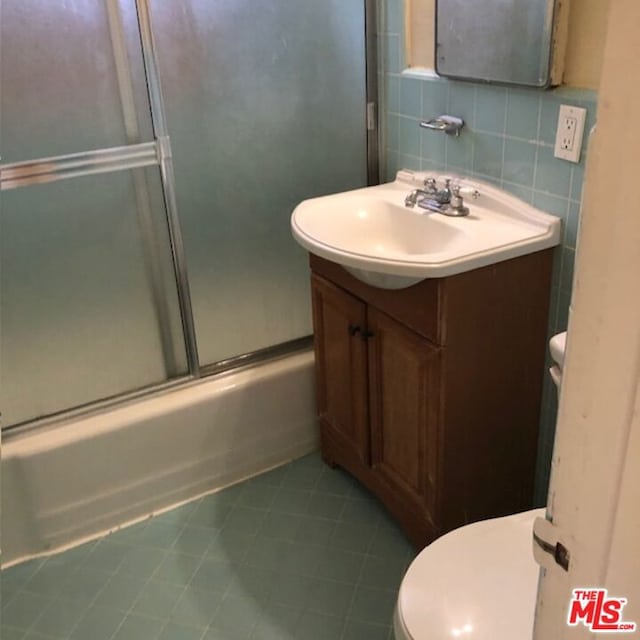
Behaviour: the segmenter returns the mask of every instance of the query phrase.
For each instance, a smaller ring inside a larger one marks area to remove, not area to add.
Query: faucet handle
[[[432,177],[429,177],[424,179],[424,185],[429,191],[434,192],[437,190],[437,183],[436,179]]]
[[[475,201],[481,194],[479,190],[472,187],[466,187],[460,184],[461,185],[457,185],[459,194],[468,197],[472,197]]]
[[[460,183],[456,183],[451,186],[451,206],[454,208],[459,208],[463,206],[463,196],[461,193],[461,187]]]
[[[455,181],[451,186],[451,191],[452,195],[463,197],[471,197],[475,200],[481,195],[479,190],[473,187],[465,186],[461,181]]]

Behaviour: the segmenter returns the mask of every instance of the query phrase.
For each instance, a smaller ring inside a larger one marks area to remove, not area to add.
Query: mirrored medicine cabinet
[[[435,0],[435,69],[439,75],[455,79],[545,88],[560,83],[562,74],[567,30],[568,0]]]

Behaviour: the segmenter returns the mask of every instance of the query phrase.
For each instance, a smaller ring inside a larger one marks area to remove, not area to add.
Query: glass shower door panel
[[[2,162],[8,163],[153,140],[136,12],[134,0],[3,0],[0,26],[2,89]],[[134,85],[130,78],[139,79]]]
[[[152,13],[160,61],[161,78],[173,150],[178,202],[185,242],[201,364],[211,363],[311,334],[307,257],[290,236],[289,217],[297,202],[313,196],[366,185],[365,74],[365,23],[364,0],[186,0],[179,2],[152,1]]]
[[[2,192],[2,232],[0,238],[0,286],[2,293],[0,324],[2,410],[4,427],[165,381],[169,377],[186,372],[186,360],[162,198],[158,167],[83,177]],[[135,171],[141,172],[148,189],[151,218],[141,216],[134,185]]]

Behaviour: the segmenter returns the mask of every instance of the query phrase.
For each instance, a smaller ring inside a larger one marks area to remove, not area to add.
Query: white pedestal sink
[[[292,234],[299,244],[312,253],[341,265],[357,278],[374,286],[391,289],[408,287],[424,279],[452,275],[548,248],[559,244],[561,235],[561,219],[540,211],[498,188],[475,180],[461,179],[462,186],[479,191],[479,198],[465,202],[470,210],[469,216],[456,218],[418,208],[407,208],[403,201],[411,190],[422,187],[427,176],[442,180],[443,175],[402,170],[398,173],[395,182],[307,200],[297,206],[291,217]]]

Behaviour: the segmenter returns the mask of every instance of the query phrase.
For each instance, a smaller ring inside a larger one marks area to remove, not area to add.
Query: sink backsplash
[[[402,0],[379,0],[380,10],[379,31],[380,91],[383,162],[381,169],[383,180],[393,180],[399,168],[444,171],[472,176],[495,184],[542,210],[562,218],[564,230],[562,245],[556,249],[548,331],[549,337],[567,328],[584,171],[587,152],[588,134],[595,122],[597,95],[595,91],[572,88],[560,88],[548,91],[492,86],[403,73]],[[588,109],[580,164],[575,164],[553,157],[553,151],[559,104],[570,104]],[[546,501],[557,406],[556,392],[550,379],[545,374],[535,499],[539,506]],[[464,118],[465,126],[458,138],[418,128],[420,120],[437,116],[444,113]]]

